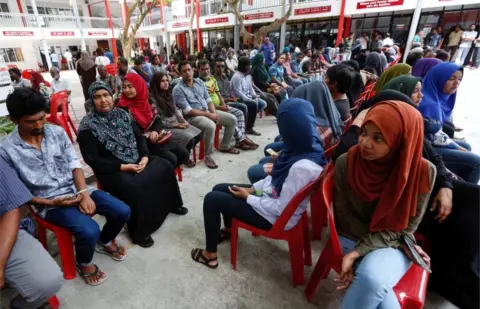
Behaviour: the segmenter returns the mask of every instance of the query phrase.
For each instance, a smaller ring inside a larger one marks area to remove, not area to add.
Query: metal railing
[[[45,28],[77,28],[76,18],[72,16],[44,15],[39,15],[39,19],[38,22],[34,14],[5,13],[0,13],[0,28],[18,28],[31,27],[36,28],[40,27]],[[88,28],[109,28],[108,18],[98,17],[80,17],[80,21],[83,27]],[[113,18],[112,20],[115,28],[122,28],[122,22],[121,18]]]

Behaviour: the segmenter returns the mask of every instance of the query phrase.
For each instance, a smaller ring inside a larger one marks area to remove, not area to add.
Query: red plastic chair
[[[39,217],[34,210],[30,206],[30,210],[34,218],[37,223],[38,231],[38,238],[46,250],[47,246],[46,231],[47,229],[53,232],[56,236],[61,259],[63,268],[64,278],[67,280],[71,280],[76,278],[76,268],[75,264],[73,243],[72,238],[72,234],[65,229],[57,226]]]
[[[294,196],[275,223],[269,231],[262,230],[249,225],[236,219],[232,219],[231,232],[231,263],[234,270],[236,270],[238,237],[238,229],[242,228],[252,232],[255,235],[261,235],[270,238],[280,240],[286,240],[289,246],[293,284],[295,286],[305,284],[304,265],[311,266],[312,264],[311,250],[307,212],[303,212],[301,219],[292,229],[285,230],[286,225],[298,207],[300,203],[311,195],[314,190],[318,187],[319,178],[306,186]]]
[[[200,139],[199,148],[199,153],[198,160],[203,160],[205,155],[205,148],[203,139],[204,138]],[[197,162],[196,147],[193,147],[192,151],[193,155],[193,160],[195,163]]]
[[[116,64],[107,64],[105,67],[108,74],[115,76],[117,75],[118,69]]]
[[[54,93],[51,97],[50,114],[47,115],[47,120],[51,123],[59,125],[63,127],[73,144],[74,140],[72,135],[72,131],[78,137],[77,130],[72,120],[70,117],[68,111],[68,100],[69,96],[68,91],[65,90]],[[59,112],[59,106],[62,106],[62,110],[63,111]]]
[[[177,177],[179,182],[182,182],[183,180],[182,169],[180,166],[178,167],[174,170],[175,174]]]
[[[311,222],[313,235],[313,239],[322,240],[322,231],[323,227],[328,225],[328,218],[326,210],[322,205],[323,194],[320,190],[316,190],[310,197]],[[330,163],[325,166],[323,171],[321,175],[322,179],[331,171],[334,167],[333,163]],[[338,144],[338,143],[325,151],[325,155],[329,161],[334,149]]]
[[[48,301],[49,304],[52,309],[58,309],[60,307],[60,303],[57,297],[56,296],[52,296]]]
[[[330,236],[319,258],[312,274],[308,281],[305,292],[308,302],[312,299],[313,295],[321,280],[327,278],[331,269],[340,274],[343,254],[338,235],[335,226],[334,216],[332,207],[334,183],[333,178],[333,168],[324,177],[321,183],[321,193],[323,197],[322,205],[326,208],[328,215],[328,220],[330,228]],[[406,309],[421,309],[424,303],[429,273],[416,264],[413,264],[393,289],[399,301],[401,308]]]
[[[214,147],[218,152],[219,148],[219,139],[220,131],[222,128],[222,126],[221,125],[217,125],[216,128],[214,138]]]

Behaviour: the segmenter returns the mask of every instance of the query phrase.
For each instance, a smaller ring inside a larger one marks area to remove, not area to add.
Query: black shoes
[[[177,215],[184,215],[188,213],[188,209],[182,206],[181,206],[177,208],[172,210],[171,213],[173,213]]]
[[[149,248],[153,246],[154,242],[154,241],[151,236],[149,236],[143,240],[139,242],[133,242],[139,246],[145,248]]]

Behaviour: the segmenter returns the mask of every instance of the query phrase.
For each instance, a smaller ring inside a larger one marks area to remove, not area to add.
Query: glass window
[[[465,10],[467,11],[463,11],[463,13],[461,19],[459,23],[463,29],[468,29],[472,24],[476,24],[477,19],[479,10]]]
[[[7,13],[9,12],[8,4],[6,3],[0,3],[0,12]]]
[[[379,17],[377,23],[377,31],[380,28],[388,28],[390,24],[391,18],[391,16],[386,16],[384,17]]]
[[[45,8],[43,7],[37,7],[38,13],[41,14],[46,14]]]
[[[408,34],[410,26],[411,20],[411,16],[394,16],[392,22],[392,39],[397,43],[401,45],[405,45],[408,38]]]
[[[448,32],[450,28],[455,27],[460,20],[462,13],[461,15],[461,11],[448,11],[450,12],[445,12],[442,19],[441,20],[441,25],[444,30]]]
[[[377,18],[366,18],[363,25],[363,29],[368,31],[372,29],[373,29],[376,19]]]

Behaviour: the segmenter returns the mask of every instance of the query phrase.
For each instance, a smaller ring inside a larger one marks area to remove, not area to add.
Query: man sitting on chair
[[[107,279],[107,275],[98,268],[93,262],[94,251],[107,255],[117,261],[123,261],[126,257],[126,249],[116,244],[115,239],[129,218],[130,210],[126,204],[103,191],[87,188],[83,171],[73,146],[64,130],[56,125],[46,124],[46,102],[42,95],[31,89],[19,88],[7,97],[7,107],[11,120],[17,125],[12,133],[0,144],[0,155],[7,163],[14,168],[22,181],[34,196],[31,202],[36,208],[40,217],[71,232],[76,239],[75,244],[77,268],[79,273],[88,285],[99,285]],[[107,221],[103,228],[100,232],[98,224],[89,216],[100,214],[105,216]]]

